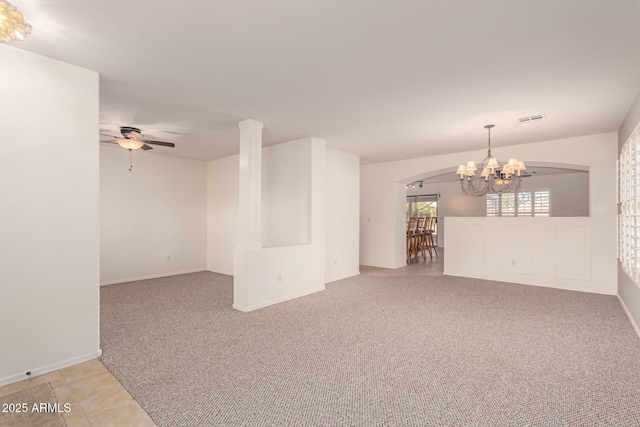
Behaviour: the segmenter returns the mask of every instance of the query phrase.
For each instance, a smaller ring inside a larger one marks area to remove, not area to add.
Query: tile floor
[[[151,427],[156,425],[146,413],[102,364],[99,360],[95,359],[84,363],[9,385],[0,388],[0,396],[2,396],[46,382],[50,383],[59,403],[71,403],[71,412],[62,414],[68,427],[93,426],[108,427],[126,427],[130,426],[141,427]]]
[[[444,265],[444,248],[437,248],[438,254],[430,258],[428,254],[426,260],[424,260],[421,255],[417,261],[412,257],[410,265],[403,266],[396,269],[391,269],[361,265],[360,266],[360,273],[366,276],[385,277],[410,276],[408,277],[439,276],[443,275]]]

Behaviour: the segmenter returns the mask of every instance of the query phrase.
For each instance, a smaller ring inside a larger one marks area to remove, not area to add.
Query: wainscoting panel
[[[592,252],[591,226],[555,226],[555,275],[560,278],[576,279],[581,280],[591,280],[592,260],[591,256]]]
[[[461,235],[466,237],[466,239],[463,237],[465,243],[458,246],[460,265],[467,268],[484,269],[485,267],[485,252],[484,248],[485,242],[485,224],[464,224],[460,226],[460,231]]]
[[[610,267],[615,258],[615,246],[607,243],[610,236],[599,233],[592,217],[519,218],[473,217],[446,217],[445,222],[447,232],[445,236],[444,275],[450,275],[564,289],[615,295],[617,291],[616,274]]]
[[[508,272],[522,274],[533,274],[534,243],[533,225],[508,225],[503,228],[505,247],[496,249],[508,256],[503,259],[503,271]]]

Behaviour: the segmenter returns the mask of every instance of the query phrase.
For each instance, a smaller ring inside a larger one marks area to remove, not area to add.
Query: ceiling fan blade
[[[150,150],[154,148],[146,144],[145,144],[143,145],[142,145],[141,149],[144,150]]]
[[[170,147],[175,147],[175,145],[174,143],[158,141],[148,140],[144,140],[145,143],[150,144],[163,146]]]
[[[117,137],[112,135],[106,134],[104,134],[100,133],[100,136],[103,136],[113,138],[115,139]]]

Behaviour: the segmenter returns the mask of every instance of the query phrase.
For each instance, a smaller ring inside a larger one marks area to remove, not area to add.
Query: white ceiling
[[[365,163],[486,148],[485,124],[493,123],[492,144],[498,146],[616,131],[640,88],[640,2],[636,0],[537,0],[376,1],[334,0],[190,0],[80,1],[12,0],[33,26],[33,33],[17,47],[100,72],[101,78],[101,128],[115,130],[121,125],[138,126],[149,137],[176,142],[176,149],[157,148],[155,152],[206,160],[237,153],[237,122],[247,117],[265,123],[264,142],[268,145],[306,136],[323,137],[329,146],[360,155]],[[517,125],[518,116],[546,113],[545,122]]]

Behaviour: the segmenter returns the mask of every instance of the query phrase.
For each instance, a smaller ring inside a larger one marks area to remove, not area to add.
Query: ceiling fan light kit
[[[31,33],[32,27],[24,20],[23,16],[17,9],[17,8],[6,1],[0,0],[0,43],[8,44],[15,40],[22,41]]]
[[[149,144],[174,148],[175,147],[174,143],[160,141],[156,141],[144,139],[144,136],[138,128],[126,126],[120,128],[121,137],[115,137],[111,135],[104,135],[114,139],[112,140],[102,142],[116,143],[121,147],[128,150],[130,155],[130,164],[129,171],[131,171],[133,167],[132,162],[132,151],[140,149],[147,150],[154,149]]]
[[[139,141],[134,139],[120,138],[116,138],[116,142],[123,148],[130,150],[136,150],[142,147],[145,144],[141,141]]]
[[[485,128],[488,129],[488,155],[478,165],[472,160],[463,165],[459,165],[455,173],[459,176],[462,190],[466,195],[478,197],[482,196],[488,193],[510,193],[518,190],[521,183],[521,172],[526,170],[526,166],[524,162],[515,158],[510,158],[505,166],[501,166],[495,157],[492,156],[491,149],[490,132],[494,125],[486,125]],[[478,169],[481,173],[477,174]]]

